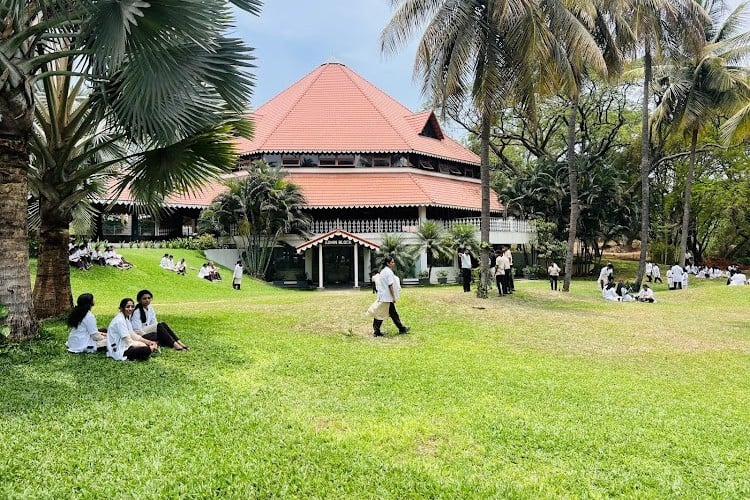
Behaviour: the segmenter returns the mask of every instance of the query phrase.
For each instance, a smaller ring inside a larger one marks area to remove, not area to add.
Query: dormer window
[[[300,160],[299,155],[283,155],[282,158],[282,166],[284,167],[288,167],[299,166],[300,164]]]

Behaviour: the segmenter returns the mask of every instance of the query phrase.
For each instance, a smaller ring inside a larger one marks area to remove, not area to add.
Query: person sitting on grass
[[[106,265],[106,260],[104,257],[100,247],[95,247],[91,254],[91,261],[99,265],[104,266]]]
[[[120,301],[119,308],[120,312],[113,318],[108,327],[107,332],[107,356],[118,361],[137,360],[147,360],[158,347],[157,342],[146,339],[134,332],[130,319],[135,308],[134,301],[130,298],[125,298]]]
[[[645,302],[654,303],[655,299],[653,291],[649,286],[649,285],[644,283],[640,292],[637,298],[638,302]]]
[[[143,338],[153,341],[157,341],[158,345],[173,348],[178,351],[188,350],[188,346],[181,342],[177,336],[166,323],[157,321],[155,310],[151,304],[153,294],[148,290],[140,290],[137,295],[137,304],[130,319],[133,329],[139,333]]]
[[[218,270],[213,261],[209,261],[208,264],[209,272],[212,276],[212,280],[217,281],[222,281],[221,275],[218,271]]]
[[[185,275],[186,273],[186,265],[184,257],[175,267],[175,272],[180,275]]]
[[[161,259],[159,266],[164,269],[169,269],[169,257],[168,253],[165,253],[163,257]]]
[[[107,264],[114,267],[125,270],[134,267],[130,263],[126,261],[122,255],[118,254],[114,251],[114,248],[111,244],[104,253],[104,257]]]
[[[95,304],[94,297],[91,293],[83,293],[77,299],[77,304],[71,312],[67,320],[67,324],[71,327],[66,345],[68,351],[72,353],[91,353],[106,350],[106,332],[98,331],[96,320],[91,310]]]
[[[205,279],[212,282],[214,281],[207,262],[206,261],[201,267],[198,272],[197,276],[200,278]]]

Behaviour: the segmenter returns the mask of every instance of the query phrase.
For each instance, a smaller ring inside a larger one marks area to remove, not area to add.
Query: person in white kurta
[[[241,285],[243,274],[243,269],[241,260],[238,260],[234,268],[232,280],[232,285],[234,289],[239,290],[241,289]]]
[[[730,286],[738,286],[747,284],[747,278],[745,274],[738,272],[734,272],[729,279],[727,284]]]
[[[655,299],[653,291],[647,284],[643,284],[642,290],[640,292],[637,298],[638,302],[645,302],[654,303]]]
[[[404,334],[410,332],[410,327],[403,325],[397,312],[395,304],[400,295],[400,282],[393,272],[395,265],[395,260],[391,257],[385,257],[383,264],[383,269],[380,271],[378,279],[376,280],[378,305],[370,308],[374,310],[370,314],[374,315],[373,324],[373,335],[377,337],[383,335],[380,329],[384,320],[379,318],[385,317],[384,311],[387,306],[388,314],[398,329],[399,333]]]
[[[652,280],[652,276],[653,264],[649,261],[650,262],[646,262],[645,268],[645,272],[647,280],[647,281],[651,282]]]
[[[653,279],[654,283],[659,282],[659,283],[663,283],[659,266],[658,265],[654,263],[653,266],[652,271]]]
[[[95,317],[91,311],[95,303],[93,294],[85,293],[78,297],[77,304],[71,312],[66,323],[71,327],[66,345],[68,351],[74,353],[93,353],[106,348],[106,337],[105,333],[98,330]]]
[[[135,360],[147,360],[158,346],[156,342],[146,339],[134,332],[130,319],[135,306],[133,300],[129,298],[125,298],[120,303],[120,311],[113,319],[110,323],[107,330],[107,356],[118,361]]]
[[[682,267],[678,264],[676,264],[670,269],[671,273],[671,278],[672,286],[669,288],[678,289],[682,289],[683,277],[684,272]]]
[[[135,331],[148,340],[155,341],[161,346],[169,347],[179,351],[188,349],[187,345],[181,342],[179,338],[167,324],[163,322],[158,322],[154,308],[151,304],[154,295],[148,290],[142,290],[138,292],[136,299],[137,304],[130,318],[130,321]]]

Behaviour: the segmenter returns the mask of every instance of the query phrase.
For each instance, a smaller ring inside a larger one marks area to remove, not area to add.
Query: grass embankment
[[[74,293],[94,292],[99,325],[106,326],[121,298],[148,287],[154,294],[156,310],[192,348],[184,353],[165,350],[147,363],[118,363],[99,355],[70,355],[62,347],[68,331],[61,321],[45,325],[45,338],[27,348],[6,350],[0,358],[3,382],[0,386],[0,497],[282,497],[392,498],[415,497],[702,497],[743,498],[750,496],[750,334],[747,313],[750,288],[728,287],[717,281],[692,281],[688,290],[668,292],[656,285],[658,304],[611,303],[601,300],[594,282],[575,282],[571,294],[551,293],[545,281],[519,282],[515,296],[479,300],[455,286],[405,289],[398,309],[413,333],[398,337],[389,321],[387,338],[373,339],[364,312],[372,299],[371,293],[348,291],[305,292],[277,289],[246,278],[241,291],[232,290],[230,282],[214,283],[159,270],[160,250],[123,250],[138,267],[126,272],[106,268],[73,273]],[[174,251],[195,267],[201,260],[197,253]]]

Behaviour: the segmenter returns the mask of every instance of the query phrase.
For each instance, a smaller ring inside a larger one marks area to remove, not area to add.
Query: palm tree
[[[199,229],[209,232],[217,228],[224,234],[231,234],[233,225],[238,233],[245,241],[245,263],[248,274],[263,278],[267,272],[273,251],[283,234],[298,234],[307,237],[311,220],[310,216],[304,212],[305,200],[298,186],[285,180],[283,171],[277,168],[270,168],[266,163],[258,161],[249,167],[248,174],[244,179],[227,182],[228,190],[216,197],[210,208],[203,213],[199,222]]]
[[[104,120],[113,130],[141,144],[150,144],[155,153],[135,164],[123,182],[152,178],[151,182],[134,185],[133,191],[147,200],[154,200],[180,184],[172,182],[162,148],[176,145],[198,134],[225,128],[226,120],[245,110],[251,93],[252,77],[240,70],[250,65],[250,51],[241,41],[224,36],[233,22],[230,1],[207,2],[187,0],[174,10],[173,3],[160,0],[148,2],[90,2],[86,0],[7,0],[0,5],[3,32],[0,36],[0,154],[4,161],[0,167],[0,224],[4,229],[0,234],[0,280],[0,301],[8,306],[11,337],[21,339],[35,336],[38,325],[33,309],[29,275],[26,212],[31,141],[37,101],[34,83],[69,74],[92,94],[92,107],[75,118],[97,124]],[[260,0],[232,0],[232,4],[252,13],[259,12]],[[61,123],[55,115],[49,119],[51,137],[65,132],[57,128]],[[46,95],[47,102],[70,98]],[[92,131],[76,127],[80,134]],[[71,147],[80,143],[77,139],[70,143]]]
[[[696,163],[696,152],[699,134],[716,113],[729,114],[747,93],[747,69],[736,66],[750,53],[750,32],[740,32],[747,4],[740,5],[722,22],[723,2],[712,0],[702,0],[701,4],[710,16],[711,22],[705,26],[705,36],[694,52],[688,54],[686,59],[677,65],[671,75],[671,81],[654,113],[653,122],[659,124],[670,122],[675,125],[675,129],[690,138],[690,157],[685,180],[683,212],[680,242],[679,264],[684,268],[689,231],[693,181]]]
[[[650,189],[649,178],[651,167],[650,149],[651,145],[651,136],[649,123],[650,113],[649,108],[654,56],[661,57],[682,48],[694,47],[704,36],[704,24],[710,21],[704,9],[694,0],[616,0],[608,3],[607,20],[615,37],[616,44],[624,51],[637,52],[642,53],[643,71],[640,167],[642,199],[641,204],[641,251],[635,286],[639,288],[645,271],[650,227]]]
[[[385,256],[393,257],[395,264],[395,273],[402,277],[410,275],[414,266],[417,257],[418,247],[411,245],[407,245],[402,237],[396,234],[384,234],[380,248],[376,253],[377,259],[382,260]],[[380,261],[377,265],[380,266]]]
[[[569,85],[571,78],[570,68],[556,34],[569,33],[570,48],[582,54],[599,53],[594,42],[578,20],[560,0],[518,0],[511,2],[488,0],[446,0],[430,2],[419,0],[392,0],[396,12],[384,30],[381,39],[381,48],[389,53],[404,45],[426,21],[427,25],[419,44],[414,68],[415,76],[422,80],[424,93],[431,95],[434,103],[443,108],[459,108],[458,104],[469,97],[480,118],[481,195],[482,199],[480,234],[482,249],[489,253],[490,190],[489,155],[490,129],[502,104],[512,102],[532,115],[537,92],[552,93]],[[490,287],[487,255],[481,259],[481,278],[477,293],[485,298]]]
[[[450,241],[446,238],[444,228],[435,221],[428,220],[422,223],[416,233],[420,241],[419,250],[427,253],[429,258],[428,277],[431,278],[431,272],[434,262],[441,257],[446,257],[451,254]]]

